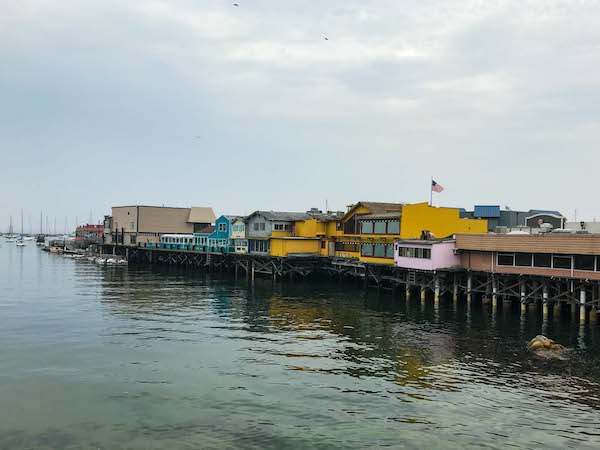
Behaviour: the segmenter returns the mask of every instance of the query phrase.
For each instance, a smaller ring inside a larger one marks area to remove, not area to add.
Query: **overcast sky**
[[[212,206],[219,213],[248,213],[258,209],[303,211],[313,206],[341,209],[357,200],[427,202],[430,176],[447,189],[434,197],[437,205],[470,207],[474,204],[498,204],[516,209],[558,209],[568,216],[600,217],[598,180],[600,172],[600,3],[595,1],[524,1],[468,0],[446,1],[350,0],[338,1],[254,0],[214,1],[192,0],[0,0],[0,151],[1,155],[0,229],[6,230],[10,214],[20,229],[20,208],[38,228],[41,208],[62,231],[66,214],[70,224],[110,212],[110,205],[143,203],[179,206]]]

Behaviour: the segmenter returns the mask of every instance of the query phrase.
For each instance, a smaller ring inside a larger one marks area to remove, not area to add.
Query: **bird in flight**
[[[235,3],[233,5],[237,7],[239,7],[239,4]]]
[[[328,37],[325,37],[324,40],[328,41],[329,40]]]

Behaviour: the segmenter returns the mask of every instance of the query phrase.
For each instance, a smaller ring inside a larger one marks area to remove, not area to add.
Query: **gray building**
[[[501,210],[499,205],[476,205],[473,211],[460,210],[460,218],[485,219],[488,221],[488,231],[497,232],[499,227],[505,227],[509,228],[524,227],[539,228],[540,223],[550,223],[555,228],[564,228],[566,219],[559,211],[543,210],[537,210],[533,209],[528,211]]]
[[[274,234],[282,236],[293,236],[294,232],[294,225],[296,221],[302,221],[310,219],[313,215],[309,213],[266,211],[257,211],[246,218],[246,235],[249,241],[249,253],[258,254],[269,254],[270,250],[269,245],[269,238]]]

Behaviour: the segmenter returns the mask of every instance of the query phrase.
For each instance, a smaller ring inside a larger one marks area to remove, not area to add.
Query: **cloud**
[[[417,201],[426,197],[426,181],[432,173],[445,187],[445,204],[469,207],[473,202],[508,203],[515,208],[583,209],[573,203],[593,204],[593,184],[581,178],[581,163],[591,167],[600,160],[595,148],[599,135],[599,79],[600,5],[582,2],[489,0],[425,0],[410,5],[390,0],[320,2],[260,0],[242,0],[237,8],[224,1],[26,0],[4,4],[0,22],[0,98],[0,148],[15,171],[2,182],[19,187],[17,196],[0,200],[3,211],[14,211],[24,205],[55,208],[60,218],[75,209],[85,218],[91,202],[98,211],[112,203],[143,201],[151,203],[211,204],[222,212],[241,212],[259,208],[304,209],[326,198],[339,208],[360,198]],[[175,171],[155,173],[170,158],[181,161],[191,175],[183,178]],[[66,181],[51,174],[62,167],[73,171]],[[544,189],[513,180],[533,180],[544,178]],[[69,182],[79,183],[90,195],[72,191]],[[128,183],[124,172],[136,169],[137,180]],[[223,187],[221,174],[236,174]],[[577,196],[564,187],[577,185]],[[41,193],[32,186],[52,186]],[[600,207],[589,211],[600,216]]]

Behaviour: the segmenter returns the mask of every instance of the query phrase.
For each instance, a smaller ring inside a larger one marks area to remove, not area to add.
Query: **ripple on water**
[[[337,448],[360,447],[459,448],[482,446],[497,448],[590,448],[600,446],[600,396],[599,331],[590,328],[584,337],[566,321],[553,324],[553,339],[575,348],[567,362],[533,361],[523,345],[541,330],[535,317],[521,324],[518,313],[490,320],[482,310],[473,309],[468,319],[460,304],[457,313],[443,304],[438,312],[389,297],[378,297],[350,287],[320,283],[274,284],[257,280],[253,286],[185,271],[139,269],[132,267],[107,268],[50,255],[28,247],[21,255],[6,247],[0,249],[0,261],[7,270],[0,274],[0,340],[4,352],[0,362],[0,448]]]

